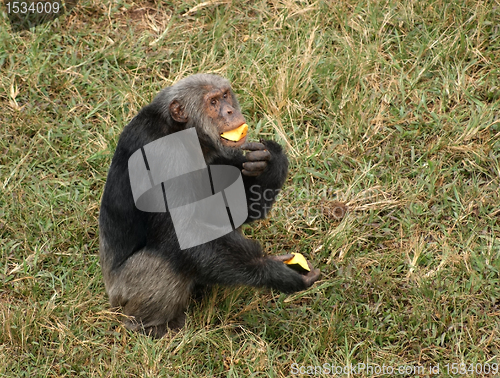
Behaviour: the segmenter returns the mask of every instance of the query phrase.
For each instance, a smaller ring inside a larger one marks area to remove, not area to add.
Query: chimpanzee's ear
[[[185,123],[189,120],[188,119],[187,115],[185,113],[184,108],[178,100],[173,100],[170,105],[169,108],[171,117],[177,122],[181,123]]]

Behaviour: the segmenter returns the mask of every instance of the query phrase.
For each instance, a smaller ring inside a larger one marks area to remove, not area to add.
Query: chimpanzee
[[[272,288],[288,294],[308,288],[319,278],[320,272],[309,263],[310,271],[301,274],[284,264],[293,255],[269,256],[264,254],[259,243],[245,238],[239,229],[207,243],[181,250],[169,212],[153,213],[140,211],[135,206],[129,177],[128,160],[134,152],[149,143],[170,134],[190,128],[195,128],[206,164],[232,165],[241,170],[248,206],[247,223],[265,217],[276,197],[268,193],[278,193],[285,181],[289,163],[280,145],[273,141],[246,142],[246,136],[238,141],[227,140],[220,135],[245,123],[240,107],[228,81],[220,76],[209,74],[197,74],[185,78],[161,91],[150,104],[144,107],[122,131],[108,174],[102,200],[99,219],[100,235],[100,258],[106,290],[112,307],[120,307],[127,316],[126,327],[159,338],[170,329],[177,330],[184,325],[186,307],[194,288],[206,287],[213,284],[228,285],[246,285]]]

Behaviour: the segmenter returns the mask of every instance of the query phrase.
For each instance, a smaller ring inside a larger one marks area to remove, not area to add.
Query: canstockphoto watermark
[[[129,178],[135,205],[141,211],[153,213],[169,212],[175,229],[177,238],[181,249],[187,249],[214,240],[231,232],[244,223],[248,215],[246,196],[241,173],[236,167],[225,165],[207,165],[205,161],[199,140],[194,128],[189,128],[160,138],[141,147],[131,155],[128,161]]]
[[[283,201],[274,205],[273,210],[274,216],[289,218],[298,217],[311,220],[319,216],[325,216],[331,219],[339,221],[343,219],[349,209],[343,202],[332,200],[326,200],[324,193],[320,191],[311,193],[306,190],[292,191],[288,189],[284,191],[272,189],[264,188],[258,185],[252,185],[249,190],[249,199],[251,203],[249,207],[251,219],[259,219],[264,217],[272,207],[274,202],[280,194],[284,194],[288,198],[292,197],[295,202]]]
[[[364,375],[362,376],[378,376],[382,375],[387,376],[396,375],[413,376],[436,375],[443,374],[457,376],[462,376],[498,374],[500,369],[498,363],[478,363],[474,364],[456,363],[451,363],[431,365],[426,366],[420,365],[412,365],[408,364],[394,365],[363,363],[345,365],[343,366],[334,364],[326,363],[322,365],[301,365],[293,363],[290,371],[291,375],[330,376]]]
[[[76,6],[78,0],[67,0],[63,1],[59,0],[31,0],[13,1],[7,0],[5,3],[5,9],[13,30],[15,32],[28,29],[39,25],[57,18],[61,15],[69,11]]]
[[[355,365],[351,364],[342,366],[334,364],[326,363],[322,365],[315,365],[301,366],[295,362],[291,366],[291,375],[301,375],[322,376],[329,375],[336,376],[359,375],[424,375],[426,371],[425,366],[402,365],[397,366],[359,363]]]

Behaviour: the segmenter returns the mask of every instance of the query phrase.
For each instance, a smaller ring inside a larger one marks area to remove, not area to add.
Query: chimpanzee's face
[[[216,126],[218,135],[222,144],[229,147],[237,148],[244,144],[246,140],[246,135],[236,141],[228,140],[220,135],[226,132],[235,129],[245,124],[245,120],[238,106],[233,93],[229,87],[223,87],[221,88],[212,88],[204,97],[204,105],[207,117],[212,120],[213,125]]]

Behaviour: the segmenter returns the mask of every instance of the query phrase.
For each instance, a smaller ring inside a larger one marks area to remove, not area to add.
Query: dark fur
[[[122,308],[125,314],[132,317],[126,324],[128,328],[138,330],[160,337],[166,332],[167,327],[175,329],[184,326],[185,312],[193,287],[214,284],[266,287],[289,293],[305,289],[307,285],[302,276],[281,262],[264,255],[258,242],[247,239],[237,230],[211,242],[184,250],[180,250],[169,213],[146,213],[138,210],[134,205],[128,171],[128,159],[137,149],[159,138],[186,128],[195,127],[199,137],[207,164],[226,164],[241,168],[246,159],[241,149],[230,148],[219,144],[219,130],[205,117],[202,99],[207,88],[229,85],[226,80],[214,75],[194,75],[180,81],[173,86],[165,89],[126,126],[121,135],[110,167],[102,201],[99,221],[100,231],[100,257],[106,289],[112,306]],[[258,200],[255,191],[280,190],[287,175],[288,161],[280,146],[272,141],[261,141],[272,155],[265,170],[257,177],[243,176],[249,208],[248,222],[258,217],[263,217],[274,201],[265,199],[262,194]],[[171,116],[169,106],[175,99],[182,104],[189,118],[187,123],[176,122]],[[239,106],[231,90],[238,112]]]

